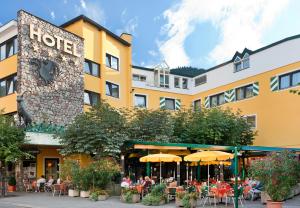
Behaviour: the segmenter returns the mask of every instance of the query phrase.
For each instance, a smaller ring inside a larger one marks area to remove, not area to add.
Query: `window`
[[[244,86],[236,89],[236,99],[238,100],[242,100],[248,98],[253,97],[253,86],[252,84],[250,85]]]
[[[178,77],[174,77],[174,87],[176,88],[180,88],[180,78]]]
[[[165,101],[165,108],[171,110],[175,110],[175,99],[166,98]]]
[[[84,63],[84,72],[91,75],[95,76],[100,77],[100,65],[96,63],[86,59]]]
[[[201,100],[199,99],[200,100],[195,100],[193,104],[194,111],[200,111],[201,109]]]
[[[243,65],[243,69],[249,68],[250,66],[249,54],[247,52],[244,56],[242,61]]]
[[[160,87],[169,88],[169,72],[165,71],[160,71]]]
[[[280,89],[285,89],[291,87],[296,86],[300,84],[300,71],[296,71],[294,72],[293,72],[283,75],[279,77],[279,83],[280,81],[279,85]]]
[[[134,81],[138,81],[145,82],[146,80],[146,76],[143,75],[133,74],[133,79]]]
[[[205,83],[207,82],[207,76],[205,75],[200,77],[199,77],[195,79],[195,87]]]
[[[119,98],[119,86],[110,82],[106,82],[106,95],[111,96],[117,98]]]
[[[238,71],[242,70],[242,62],[240,58],[238,57],[237,57],[234,62],[235,72],[239,72]]]
[[[210,103],[211,107],[213,107],[221,105],[225,103],[225,100],[224,93],[221,93],[216,95],[210,96]]]
[[[187,89],[188,87],[188,79],[187,78],[183,78],[182,81],[182,87],[183,89]]]
[[[0,81],[0,97],[1,97],[14,93],[16,90],[16,86],[17,78],[15,74],[14,76],[12,76],[5,78]]]
[[[108,67],[119,71],[119,59],[116,57],[109,54],[106,54],[106,66]]]
[[[246,121],[250,126],[252,128],[256,128],[256,115],[252,115],[250,116],[245,116]]]
[[[146,95],[143,95],[135,94],[135,106],[138,107],[146,107]]]
[[[84,94],[84,103],[88,105],[95,105],[99,104],[100,100],[100,95],[98,93],[87,91],[85,91]]]
[[[17,37],[13,37],[15,38],[12,38],[8,40],[1,44],[0,45],[0,61],[1,61],[17,53],[18,49],[18,46]]]

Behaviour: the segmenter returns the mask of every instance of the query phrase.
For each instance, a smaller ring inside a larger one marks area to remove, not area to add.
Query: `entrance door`
[[[50,175],[53,176],[54,179],[58,179],[59,163],[59,158],[45,158],[45,176],[47,180]]]

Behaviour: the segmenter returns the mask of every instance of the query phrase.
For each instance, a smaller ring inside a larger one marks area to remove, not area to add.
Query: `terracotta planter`
[[[99,201],[102,201],[107,200],[109,196],[107,195],[99,195],[98,198]]]
[[[16,190],[16,186],[12,186],[8,185],[8,190],[6,191],[11,192],[15,192]]]
[[[90,194],[90,191],[80,191],[80,197],[84,198],[88,198]]]
[[[182,207],[183,206],[182,201],[182,199],[181,199],[177,197],[176,196],[175,201],[176,207]]]
[[[283,202],[277,202],[269,201],[268,199],[267,204],[267,208],[282,208],[282,206]]]
[[[129,203],[139,203],[140,201],[140,195],[138,194],[133,194],[132,197],[131,201]],[[126,202],[125,195],[122,194],[120,198],[121,201],[125,203],[127,203],[129,202]]]
[[[68,195],[71,197],[78,197],[79,195],[79,191],[71,189],[68,190]]]

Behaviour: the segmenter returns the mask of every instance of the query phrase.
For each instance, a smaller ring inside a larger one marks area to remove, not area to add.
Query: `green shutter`
[[[278,76],[273,76],[275,77],[271,77],[270,81],[270,85],[271,91],[275,91],[279,90],[279,80]]]
[[[226,103],[235,101],[235,89],[230,89],[232,90],[225,91],[225,101]]]
[[[175,99],[175,110],[180,110],[181,108],[181,100],[179,99]]]
[[[209,108],[210,106],[210,100],[209,96],[207,97],[205,97],[205,108]]]
[[[256,96],[259,94],[259,82],[255,82],[254,84],[253,82],[253,95]]]
[[[160,108],[165,108],[165,98],[164,97],[160,97]]]

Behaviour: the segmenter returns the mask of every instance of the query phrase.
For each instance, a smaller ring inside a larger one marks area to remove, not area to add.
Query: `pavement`
[[[59,197],[57,196],[53,197],[50,193],[14,193],[4,198],[0,198],[0,208],[116,208],[145,208],[148,206],[145,206],[140,203],[136,204],[132,204],[122,203],[118,197],[111,197],[105,201],[100,201],[94,202],[88,199],[78,197],[74,197],[63,196]],[[300,195],[289,200],[284,203],[284,208],[300,208]],[[258,201],[250,202],[252,201],[246,201],[244,208],[261,208],[266,207]],[[174,201],[170,203],[159,207],[175,207]],[[225,206],[218,205],[217,208],[225,208]],[[229,208],[234,206],[230,206],[226,206]],[[209,205],[205,207],[210,207]]]

